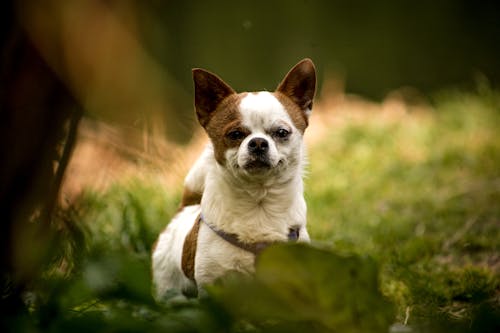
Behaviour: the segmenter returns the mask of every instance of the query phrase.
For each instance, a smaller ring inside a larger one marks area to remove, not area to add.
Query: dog
[[[193,69],[195,108],[198,121],[208,135],[210,142],[186,176],[183,196],[179,211],[158,238],[152,254],[152,270],[156,296],[160,298],[170,290],[179,291],[186,295],[195,294],[205,285],[210,284],[230,272],[249,274],[254,273],[256,256],[269,245],[279,242],[295,241],[310,242],[306,226],[306,205],[303,194],[303,172],[306,162],[305,147],[303,139],[312,109],[316,86],[316,69],[311,59],[304,59],[294,66],[286,75],[273,93],[265,91],[237,93],[215,74],[202,69]]]

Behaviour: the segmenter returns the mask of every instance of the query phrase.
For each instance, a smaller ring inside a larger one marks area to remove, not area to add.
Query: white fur
[[[160,235],[157,242],[156,247],[152,255],[152,267],[153,279],[155,286],[157,295],[160,296],[170,289],[185,290],[191,288],[194,284],[182,273],[181,263],[184,240],[186,236],[193,226],[196,219],[200,212],[200,205],[186,207],[174,217],[167,227]]]
[[[208,145],[203,153],[188,174],[185,184],[191,190],[202,190],[201,212],[206,222],[225,232],[237,234],[242,242],[286,241],[290,227],[300,226],[299,241],[310,241],[306,228],[306,206],[303,194],[302,174],[305,163],[304,148],[301,133],[294,125],[285,109],[273,95],[266,91],[254,94],[249,94],[241,101],[240,108],[244,126],[251,130],[251,134],[241,143],[239,148],[226,151],[227,166],[218,165],[214,157],[212,145]],[[182,290],[191,284],[183,274],[180,265],[184,238],[191,228],[200,208],[196,205],[184,208],[160,236],[157,248],[153,254],[153,275],[159,296],[171,288]],[[211,282],[232,270],[247,273],[254,272],[254,255],[230,244],[217,235],[206,225],[202,223],[198,237],[198,244],[195,260],[195,279],[199,287]],[[255,175],[247,173],[241,168],[248,157],[247,143],[250,139],[259,136],[269,141],[269,157],[273,166],[269,172]],[[281,142],[273,140],[271,131],[278,127],[287,127],[291,133],[287,141]]]
[[[199,193],[203,193],[205,185],[205,178],[209,170],[214,162],[214,154],[212,145],[208,144],[202,153],[191,168],[186,177],[184,182],[184,186],[193,192]]]

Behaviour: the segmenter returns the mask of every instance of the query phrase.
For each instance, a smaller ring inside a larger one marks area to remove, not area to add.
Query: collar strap
[[[200,213],[200,221],[204,222],[210,229],[220,237],[229,243],[246,251],[257,255],[265,249],[276,242],[266,241],[249,243],[240,241],[237,234],[229,233],[226,232],[217,228],[211,224],[206,222],[206,221]],[[297,241],[299,238],[299,234],[300,226],[295,226],[290,228],[289,227],[288,241],[293,242]]]

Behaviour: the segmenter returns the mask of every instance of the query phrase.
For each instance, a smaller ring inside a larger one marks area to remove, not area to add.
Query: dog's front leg
[[[310,237],[307,230],[306,226],[301,226],[300,230],[299,231],[299,236],[298,241],[300,242],[304,242],[309,243],[310,241]]]

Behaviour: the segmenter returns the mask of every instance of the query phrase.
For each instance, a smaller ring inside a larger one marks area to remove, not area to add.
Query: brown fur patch
[[[219,104],[227,97],[235,93],[235,91],[220,78],[216,75],[203,69],[193,69],[193,78],[195,86],[195,106],[198,119],[201,125],[205,127],[212,117],[214,112]]]
[[[242,117],[239,108],[240,102],[248,93],[232,94],[221,102],[213,113],[212,117],[205,127],[206,131],[212,142],[214,149],[215,160],[222,165],[226,164],[224,154],[227,149],[239,146],[240,142],[228,139],[226,134],[231,131],[237,129],[244,132],[247,130],[241,126]]]
[[[195,271],[195,258],[197,247],[197,242],[199,229],[201,221],[200,215],[198,217],[189,233],[187,235],[184,241],[183,248],[181,263],[182,270],[187,277],[193,281],[195,281],[194,275]]]
[[[154,253],[158,244],[159,238],[159,236],[152,245],[151,249],[151,253]]]
[[[199,204],[201,203],[202,194],[198,192],[192,191],[189,188],[185,187],[183,193],[179,210],[187,206]]]
[[[274,92],[273,94],[279,101],[283,105],[297,129],[303,134],[308,125],[308,118],[305,112],[301,110],[299,106],[288,97],[280,92]]]
[[[304,59],[297,64],[288,72],[283,80],[275,91],[282,93],[289,98],[302,110],[312,109],[313,99],[315,94],[316,82],[316,75],[314,63],[309,59]]]

